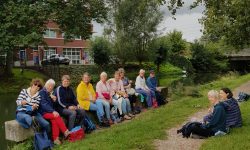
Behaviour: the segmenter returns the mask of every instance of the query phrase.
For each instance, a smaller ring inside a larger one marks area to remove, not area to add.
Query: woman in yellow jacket
[[[88,110],[95,111],[96,111],[97,116],[99,121],[99,125],[103,127],[108,127],[109,125],[104,120],[104,113],[102,100],[98,99],[96,99],[96,92],[95,92],[93,87],[91,83],[89,83],[90,81],[90,77],[89,73],[85,72],[82,77],[82,81],[80,83],[77,88],[77,99],[81,107],[85,109],[83,110],[90,111]]]

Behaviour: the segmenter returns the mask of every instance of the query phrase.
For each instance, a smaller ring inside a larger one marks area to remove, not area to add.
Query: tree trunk
[[[13,51],[12,50],[8,50],[7,53],[6,61],[6,65],[5,69],[4,76],[9,77],[13,76],[12,70],[13,66]]]

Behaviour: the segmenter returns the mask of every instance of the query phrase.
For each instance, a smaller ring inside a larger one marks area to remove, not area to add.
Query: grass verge
[[[206,97],[206,93],[211,89],[219,89],[226,86],[232,89],[244,83],[250,79],[250,74],[242,76],[232,75],[223,77],[218,80],[204,85],[200,85],[198,88],[201,94],[201,97],[196,98],[188,96],[175,96],[174,100],[168,104],[164,106],[157,109],[151,109],[143,113],[134,119],[133,121],[127,122],[113,126],[109,129],[102,130],[98,132],[87,135],[85,139],[74,143],[65,143],[62,145],[54,148],[59,150],[64,149],[69,150],[73,149],[78,150],[78,149],[85,150],[95,150],[128,149],[142,149],[146,150],[150,149],[154,149],[153,143],[155,139],[162,139],[167,137],[165,130],[173,127],[183,122],[187,117],[196,112],[208,106],[208,101]],[[17,145],[13,149],[17,150],[27,149],[27,141],[26,143]]]

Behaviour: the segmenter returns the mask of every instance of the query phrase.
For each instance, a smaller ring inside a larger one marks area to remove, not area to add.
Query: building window
[[[80,55],[81,49],[79,48],[64,48],[63,51],[63,55],[69,58],[71,62],[71,64],[79,64],[81,63],[81,59]]]
[[[20,50],[19,53],[19,59],[22,61],[26,60],[26,50]]]
[[[44,36],[46,38],[56,38],[56,31],[52,29],[46,29]]]
[[[44,59],[47,59],[47,57],[53,54],[56,54],[56,48],[49,48],[46,50],[44,50]]]

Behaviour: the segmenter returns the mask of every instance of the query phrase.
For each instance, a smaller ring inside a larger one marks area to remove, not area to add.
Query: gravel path
[[[168,130],[166,130],[166,132],[168,136],[168,138],[164,140],[155,140],[154,146],[155,145],[157,150],[198,150],[202,144],[202,143],[206,140],[202,139],[183,138],[181,134],[177,134],[177,130],[181,128],[187,121],[194,120],[202,120],[203,116],[207,114],[207,110],[203,110],[194,114],[187,119],[184,123],[177,126]],[[250,94],[250,81],[249,81],[243,84],[239,87],[235,89],[234,89],[233,93],[236,98],[238,94],[240,91]]]

